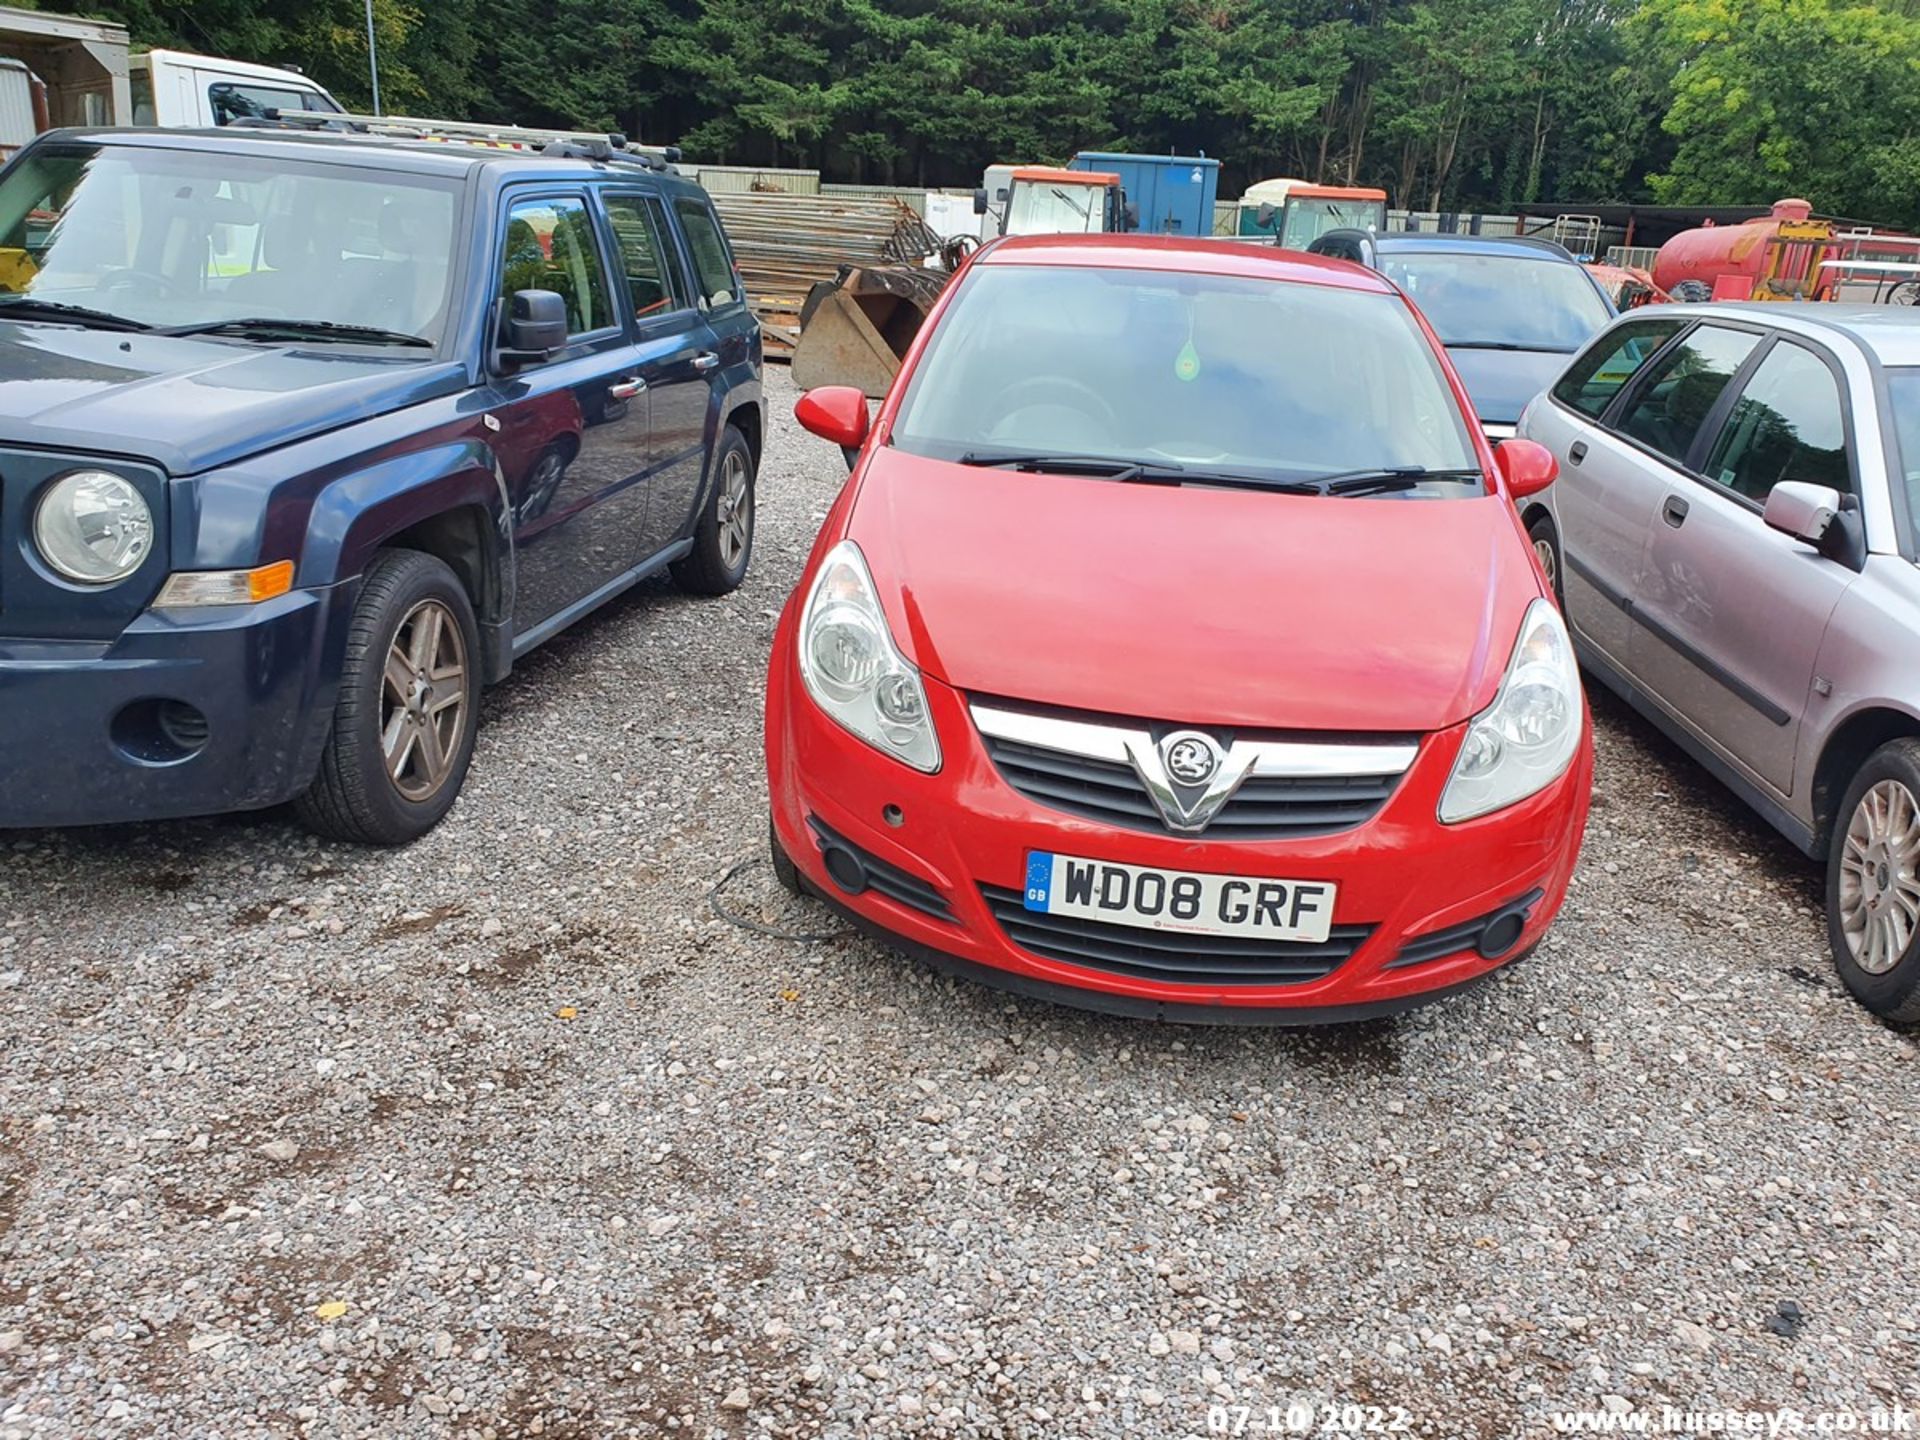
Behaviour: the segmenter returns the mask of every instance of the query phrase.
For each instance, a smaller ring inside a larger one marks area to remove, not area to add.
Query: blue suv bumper
[[[263,807],[286,801],[311,783],[330,722],[352,598],[352,583],[328,589],[298,590],[258,606],[144,613],[112,643],[0,639],[0,828],[62,826],[173,818]]]

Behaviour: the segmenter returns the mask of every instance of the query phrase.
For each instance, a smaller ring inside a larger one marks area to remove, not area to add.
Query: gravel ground
[[[708,887],[764,842],[759,693],[772,620],[844,470],[836,450],[796,432],[785,371],[771,372],[772,443],[753,580],[727,601],[692,601],[654,584],[535,655],[492,695],[467,796],[436,835],[399,854],[322,846],[278,815],[0,839],[0,1436],[1205,1435],[1213,1403],[1256,1436],[1293,1400],[1405,1407],[1408,1433],[1467,1440],[1549,1433],[1556,1408],[1920,1409],[1914,1044],[1855,1009],[1830,975],[1814,872],[1635,719],[1601,700],[1599,786],[1578,885],[1549,944],[1499,982],[1399,1021],[1318,1033],[1207,1031],[1092,1017],[937,979],[861,940],[802,946],[735,929],[708,910]],[[728,891],[739,909],[787,925],[830,927],[824,913],[786,901],[760,866]]]

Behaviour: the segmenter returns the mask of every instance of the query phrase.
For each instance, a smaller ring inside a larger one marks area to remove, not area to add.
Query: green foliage
[[[1556,199],[1755,203],[1800,191],[1822,209],[1899,222],[1920,218],[1920,16],[1912,0],[375,0],[383,98],[389,109],[622,131],[651,142],[681,142],[691,158],[769,166],[816,165],[837,178],[886,183],[971,184],[990,161],[1061,161],[1082,148],[1204,152],[1223,160],[1222,194],[1274,174],[1387,188],[1395,204],[1448,210],[1550,204]],[[104,0],[100,8],[129,24],[137,42],[302,66],[352,106],[368,103],[363,0]]]
[[[1680,203],[1767,201],[1789,192],[1802,193],[1824,212],[1912,219],[1920,210],[1916,197],[1916,130],[1920,125],[1920,21],[1906,5],[1849,0],[1648,0],[1631,25],[1644,63],[1674,77],[1662,129],[1678,143],[1669,164],[1647,178],[1656,197]]]

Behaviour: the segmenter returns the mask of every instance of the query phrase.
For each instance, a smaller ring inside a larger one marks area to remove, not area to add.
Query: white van
[[[339,113],[344,109],[319,85],[298,72],[233,60],[158,49],[128,58],[134,125],[175,128],[220,126],[237,118],[262,116],[268,109],[299,110]]]

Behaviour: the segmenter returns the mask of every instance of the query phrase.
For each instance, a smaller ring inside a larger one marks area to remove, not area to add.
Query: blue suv
[[[189,816],[292,802],[302,821],[329,837],[402,844],[434,826],[456,799],[473,753],[480,686],[504,677],[518,657],[647,575],[667,567],[684,590],[715,596],[738,587],[748,570],[764,427],[760,341],[727,240],[708,198],[661,157],[610,137],[471,143],[461,134],[305,133],[290,121],[214,131],[59,131],[40,137],[0,172],[0,828]]]

